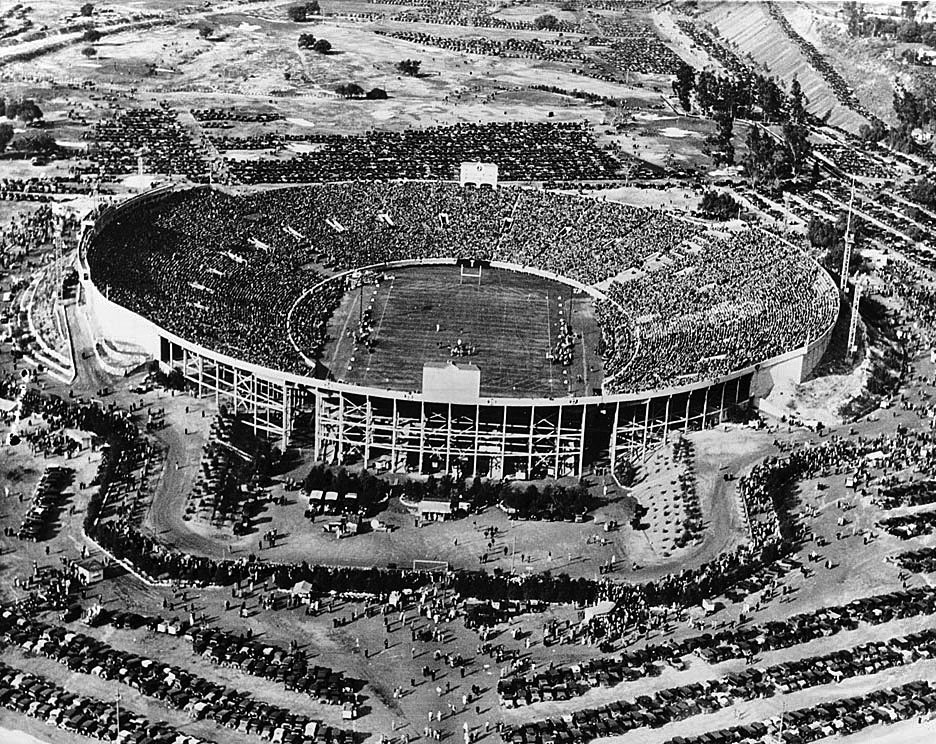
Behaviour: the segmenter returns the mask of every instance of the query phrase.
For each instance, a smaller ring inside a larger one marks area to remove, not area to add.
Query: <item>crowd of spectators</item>
[[[43,205],[34,210],[24,212],[13,216],[3,225],[3,229],[0,233],[0,261],[17,261],[44,248],[49,248],[59,235],[67,244],[75,244],[78,227],[78,221],[74,213],[70,212],[57,213],[49,205]]]
[[[93,279],[112,300],[189,339],[237,358],[289,371],[306,372],[327,341],[327,321],[344,291],[340,283],[325,283],[320,291],[302,294],[329,272],[400,259],[471,258],[501,260],[537,268],[593,285],[637,266],[637,272],[609,285],[609,301],[598,302],[597,315],[603,329],[602,351],[613,391],[662,387],[725,373],[805,345],[832,323],[837,299],[826,275],[795,248],[762,231],[748,230],[710,241],[704,252],[693,243],[702,228],[659,211],[611,202],[529,189],[474,190],[443,183],[352,183],[269,191],[240,198],[209,190],[172,194],[153,216],[123,215],[104,229],[88,251]],[[301,298],[286,329],[290,308]]]
[[[606,368],[615,390],[627,391],[644,388],[658,388],[717,376],[803,346],[819,337],[834,322],[839,303],[829,276],[814,263],[804,259],[801,250],[766,232],[750,229],[708,241],[704,250],[691,249],[678,253],[668,246],[671,261],[633,278],[612,282],[607,294],[634,322],[640,350],[636,356],[628,346],[616,346],[606,355]]]

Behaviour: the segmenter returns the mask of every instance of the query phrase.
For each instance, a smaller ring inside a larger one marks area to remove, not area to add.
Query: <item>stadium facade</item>
[[[714,427],[763,397],[778,383],[799,382],[814,368],[826,349],[834,324],[806,345],[729,374],[677,387],[631,393],[565,397],[479,397],[469,402],[462,392],[448,397],[438,389],[431,393],[389,390],[280,371],[234,358],[189,341],[110,300],[91,280],[86,248],[102,228],[124,211],[158,199],[166,190],[155,190],[103,210],[95,220],[86,222],[80,247],[81,277],[94,336],[132,344],[158,360],[163,370],[179,369],[197,397],[210,398],[239,413],[254,430],[287,444],[299,434],[316,459],[332,463],[363,462],[383,470],[404,473],[454,472],[502,477],[574,477],[608,465],[614,472],[625,461],[640,461],[677,432]]]

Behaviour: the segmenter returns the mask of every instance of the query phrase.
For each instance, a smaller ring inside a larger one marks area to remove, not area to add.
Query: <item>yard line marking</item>
[[[373,339],[375,343],[379,340],[380,332],[389,302],[390,296],[394,287],[395,276],[390,281],[390,286],[387,293],[380,320],[377,328],[374,334]],[[365,383],[370,369],[370,360],[368,363],[364,376],[363,384]]]
[[[547,292],[545,297],[546,309],[547,346],[547,353],[550,353],[552,347],[551,340],[550,319],[549,292]],[[548,361],[549,375],[549,385],[550,393],[554,392],[553,391],[552,361]]]
[[[347,327],[356,305],[361,298],[360,293],[355,293],[352,301],[352,305],[348,313],[347,313],[340,337],[332,357],[331,365],[333,374],[335,374],[335,365],[338,353],[339,352],[346,337]]]

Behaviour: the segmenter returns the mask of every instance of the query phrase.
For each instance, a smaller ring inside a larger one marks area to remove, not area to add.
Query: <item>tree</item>
[[[17,102],[8,102],[6,106],[6,117],[12,119],[17,119],[25,123],[29,123],[42,118],[43,113],[36,103],[30,99],[24,99],[23,101]]]
[[[316,40],[314,35],[310,33],[302,33],[299,37],[297,44],[300,49],[309,49],[313,48]]]
[[[553,30],[559,27],[560,21],[553,14],[543,14],[534,19],[533,25],[538,30]]]
[[[209,39],[214,33],[214,29],[211,25],[203,24],[199,26],[199,34],[201,38],[205,39]]]
[[[81,54],[89,58],[94,56],[98,53],[96,48],[92,46],[86,46],[81,50]]]
[[[320,54],[328,54],[332,49],[332,45],[328,40],[320,38],[316,40],[312,48],[316,52]]]
[[[733,132],[733,119],[729,113],[723,111],[716,113],[714,119],[716,126],[715,130],[705,138],[706,151],[712,157],[716,167],[733,164],[735,151],[732,140]]]
[[[32,132],[21,134],[15,137],[10,144],[10,149],[27,153],[40,154],[49,154],[54,153],[57,149],[57,145],[53,136],[47,132]]]
[[[406,59],[400,61],[396,64],[396,68],[400,73],[411,76],[417,76],[420,71],[421,61],[413,59]]]
[[[336,93],[346,98],[356,98],[364,96],[365,92],[363,88],[360,85],[353,83],[338,85],[335,89]]]
[[[90,43],[94,43],[98,41],[102,38],[103,34],[96,29],[92,28],[88,28],[84,33],[81,39]]]
[[[763,184],[768,185],[773,189],[779,189],[781,181],[789,176],[790,168],[788,148],[779,146],[770,134],[761,132],[760,127],[751,125],[746,142],[748,151],[744,160],[744,167],[753,184]]]
[[[676,78],[672,84],[673,92],[677,97],[683,109],[688,112],[691,108],[691,103],[690,98],[695,82],[695,74],[694,69],[689,65],[684,63],[677,69]]]
[[[762,76],[758,76],[757,95],[758,103],[762,110],[763,120],[766,122],[774,122],[780,119],[782,112],[784,100],[784,95],[774,78],[769,78]]]
[[[918,203],[931,208],[936,207],[936,182],[924,178],[915,182],[908,191],[908,195],[910,199]]]
[[[14,128],[9,124],[3,122],[0,126],[0,152],[4,151],[14,135]]]
[[[709,190],[704,193],[700,206],[700,212],[705,215],[718,220],[724,221],[737,216],[741,205],[726,192],[720,192]]]
[[[383,88],[376,87],[367,92],[366,97],[369,100],[384,100],[388,98],[388,94]]]
[[[921,38],[921,27],[916,21],[910,20],[906,20],[899,25],[897,32],[897,37],[901,42],[910,43],[918,43]]]
[[[80,9],[80,14],[83,16],[88,17],[92,15],[94,11],[94,5],[90,2],[82,5]]]
[[[885,124],[879,119],[875,118],[869,127],[867,123],[860,126],[858,135],[860,139],[867,143],[875,143],[881,141],[887,134],[887,129]]]
[[[309,16],[320,15],[321,11],[318,0],[311,0],[311,2],[302,3],[291,6],[287,9],[287,15],[289,19],[295,22],[305,22],[310,20]]]
[[[805,107],[804,97],[798,80],[794,77],[791,87],[790,97],[788,102],[787,113],[782,129],[786,145],[789,151],[789,159],[794,177],[802,171],[811,153],[811,145],[809,141],[808,117]]]
[[[808,228],[807,235],[811,245],[815,248],[828,249],[834,246],[836,242],[840,239],[840,234],[833,223],[815,214],[811,219]]]
[[[843,11],[846,23],[847,32],[850,36],[855,37],[862,36],[865,23],[865,12],[864,7],[859,3],[851,0],[843,3]]]

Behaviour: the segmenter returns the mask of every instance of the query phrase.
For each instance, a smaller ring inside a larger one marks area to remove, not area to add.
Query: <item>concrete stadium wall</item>
[[[158,327],[150,321],[135,313],[107,299],[90,280],[84,283],[84,289],[90,311],[91,327],[95,340],[102,337],[122,342],[136,346],[155,359],[160,357],[160,332]]]

